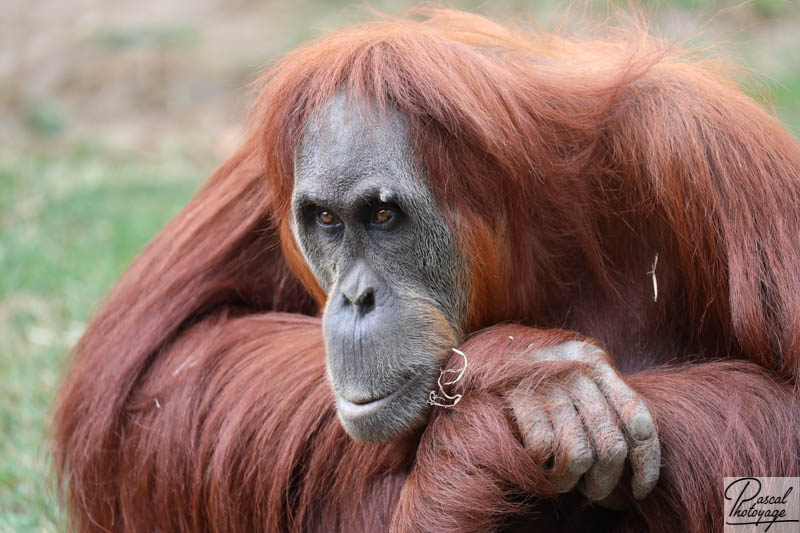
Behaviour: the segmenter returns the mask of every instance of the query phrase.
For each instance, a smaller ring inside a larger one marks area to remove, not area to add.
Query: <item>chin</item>
[[[416,378],[407,382],[398,389],[383,397],[364,403],[355,403],[347,400],[336,392],[336,411],[342,425],[346,432],[354,439],[365,442],[387,442],[407,436],[424,425],[428,415],[430,406],[426,403],[432,386],[429,379]]]

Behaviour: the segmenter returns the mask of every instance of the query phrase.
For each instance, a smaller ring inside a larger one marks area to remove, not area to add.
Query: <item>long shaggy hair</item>
[[[476,15],[427,10],[415,17],[371,23],[335,32],[287,55],[263,77],[252,115],[252,133],[242,147],[144,251],[114,289],[80,341],[55,414],[55,457],[63,494],[74,527],[81,531],[483,531],[538,520],[543,528],[713,531],[721,526],[723,475],[800,475],[800,409],[797,383],[800,361],[800,146],[777,122],[741,91],[721,67],[631,29],[592,41],[508,30]],[[288,228],[294,150],[307,120],[326,100],[339,92],[398,109],[405,118],[415,154],[471,268],[470,337],[461,348],[471,358],[461,403],[451,410],[435,410],[422,433],[396,443],[375,446],[352,442],[339,426],[324,373],[324,351],[317,314],[324,299]],[[590,507],[577,495],[555,496],[549,480],[554,468],[536,464],[524,451],[503,398],[515,386],[533,387],[573,370],[574,364],[528,363],[517,356],[530,346],[548,346],[575,334],[518,326],[488,327],[506,321],[544,328],[569,328],[602,340],[654,415],[662,445],[662,474],[655,492],[623,514]],[[660,271],[657,303],[645,275],[657,252]]]

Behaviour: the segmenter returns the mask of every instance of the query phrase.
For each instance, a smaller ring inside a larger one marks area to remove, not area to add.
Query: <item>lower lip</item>
[[[408,381],[399,388],[385,396],[376,400],[370,402],[359,404],[348,401],[337,394],[336,399],[337,409],[339,413],[347,418],[358,418],[370,415],[389,403],[392,399],[401,395],[411,386],[413,379]]]

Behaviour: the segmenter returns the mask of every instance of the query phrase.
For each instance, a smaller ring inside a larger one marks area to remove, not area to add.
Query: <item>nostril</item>
[[[359,297],[356,303],[362,315],[370,312],[374,309],[375,305],[375,299],[374,290],[370,288],[364,291]]]

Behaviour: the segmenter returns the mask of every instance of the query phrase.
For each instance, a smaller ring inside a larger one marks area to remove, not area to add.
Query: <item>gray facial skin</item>
[[[415,168],[406,138],[403,118],[396,110],[379,111],[373,106],[338,94],[308,123],[295,158],[295,181],[292,199],[292,230],[315,277],[328,296],[322,320],[327,352],[327,371],[337,398],[337,413],[347,433],[362,441],[386,441],[407,433],[425,422],[428,393],[434,389],[440,366],[461,339],[465,320],[469,279],[451,232],[435,203],[424,177]]]

